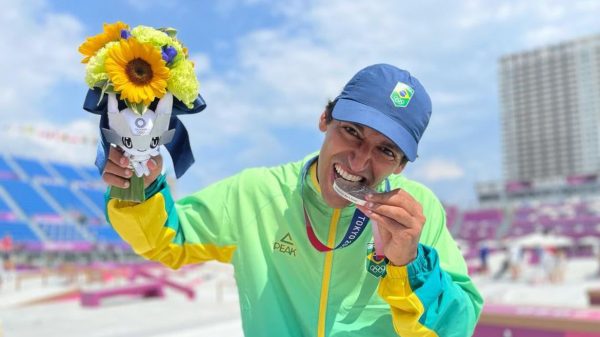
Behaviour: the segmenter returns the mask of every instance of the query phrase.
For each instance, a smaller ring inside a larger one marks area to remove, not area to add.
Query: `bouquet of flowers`
[[[130,187],[126,189],[111,187],[111,196],[124,200],[141,201],[145,199],[144,193],[143,176],[149,174],[146,164],[151,157],[159,154],[158,147],[163,144],[171,154],[177,177],[181,176],[194,161],[186,129],[176,115],[200,112],[207,106],[198,92],[199,83],[196,77],[193,62],[188,59],[188,51],[176,37],[176,31],[171,28],[155,28],[144,26],[138,26],[132,29],[128,25],[121,22],[105,25],[102,33],[88,38],[78,49],[85,56],[82,62],[86,64],[85,82],[90,87],[84,103],[84,110],[101,115],[100,126],[102,136],[96,161],[98,168],[102,173],[110,144],[121,147],[129,159],[135,174],[131,179]]]

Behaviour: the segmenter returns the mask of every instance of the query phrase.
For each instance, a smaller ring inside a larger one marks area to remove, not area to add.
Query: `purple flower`
[[[128,30],[124,29],[122,29],[120,33],[122,39],[128,39],[131,35],[131,34]]]
[[[177,54],[177,52],[175,48],[171,46],[167,46],[167,45],[162,47],[162,52],[161,52],[163,60],[168,64],[170,64],[176,56]]]

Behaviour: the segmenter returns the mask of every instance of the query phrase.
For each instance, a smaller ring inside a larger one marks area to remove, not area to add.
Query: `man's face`
[[[403,154],[397,146],[385,136],[371,128],[355,123],[333,120],[329,123],[326,122],[325,113],[323,113],[319,122],[319,129],[325,133],[325,139],[322,145],[318,161],[318,178],[323,198],[330,207],[337,208],[342,208],[348,205],[348,201],[337,194],[332,187],[336,178],[340,177],[352,181],[358,181],[374,188],[389,175],[393,173],[399,174],[406,164],[401,164]]]

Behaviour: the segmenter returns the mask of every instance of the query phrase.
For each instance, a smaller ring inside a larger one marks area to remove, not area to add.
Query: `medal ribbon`
[[[345,234],[343,238],[338,245],[332,248],[324,244],[319,240],[314,231],[311,221],[304,203],[304,188],[306,176],[311,165],[317,160],[318,155],[307,162],[302,169],[300,182],[301,186],[301,195],[306,229],[309,240],[315,249],[321,252],[325,252],[346,247],[353,243],[361,235],[370,219],[362,212],[358,209],[356,209]],[[390,185],[388,180],[386,178],[386,192],[390,191]]]

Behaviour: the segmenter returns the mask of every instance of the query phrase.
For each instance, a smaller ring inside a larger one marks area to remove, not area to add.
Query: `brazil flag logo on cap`
[[[398,82],[392,92],[390,97],[395,107],[402,108],[406,107],[409,103],[414,93],[414,89],[402,82]]]

